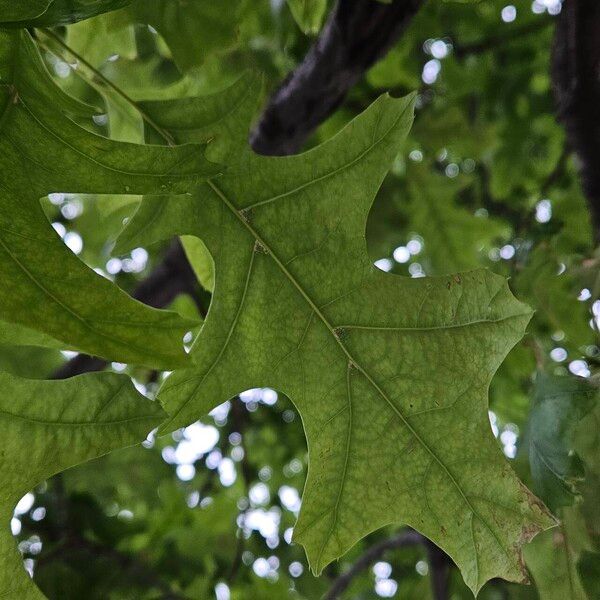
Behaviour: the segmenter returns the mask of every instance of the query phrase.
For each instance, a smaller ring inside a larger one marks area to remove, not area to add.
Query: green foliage
[[[446,176],[431,174],[425,166],[411,166],[409,195],[413,204],[411,208],[411,226],[417,231],[426,231],[432,227],[437,234],[430,241],[425,252],[429,263],[425,266],[437,273],[452,273],[459,270],[479,266],[478,254],[490,250],[497,239],[505,239],[507,235],[507,227],[499,221],[483,217],[474,219],[472,213],[466,209],[453,204],[452,199],[460,194],[469,183],[467,177],[460,177],[448,183]]]
[[[121,8],[130,4],[133,0],[25,0],[15,3],[10,0],[3,0],[0,4],[0,25],[5,25],[23,27],[58,25],[77,22],[103,13]]]
[[[79,463],[104,454],[118,448],[139,443],[150,429],[160,422],[162,415],[160,407],[141,398],[127,378],[113,374],[87,375],[62,382],[35,382],[1,373],[0,380],[3,391],[0,413],[3,424],[2,465],[1,472],[3,485],[0,497],[0,517],[5,524],[10,521],[15,503],[33,486],[54,474]],[[23,569],[11,535],[5,527],[0,538],[0,557],[2,564],[0,575],[0,594],[8,598],[38,599],[44,597],[32,584]]]
[[[159,2],[149,2],[145,0],[135,0],[129,9],[129,13],[133,21],[151,25],[163,36],[177,64],[183,71],[202,64],[210,52],[226,52],[236,43],[241,0],[222,0],[216,3],[199,0],[184,3],[179,0],[163,0]],[[201,31],[197,30],[200,24]]]
[[[446,278],[402,281],[378,271],[367,261],[361,234],[372,197],[412,120],[412,101],[383,98],[327,143],[300,157],[268,159],[251,155],[218,178],[196,189],[191,196],[145,200],[118,242],[119,252],[175,234],[198,235],[206,244],[214,259],[216,276],[213,306],[193,351],[194,368],[172,374],[159,396],[171,418],[160,427],[163,433],[189,423],[222,401],[252,387],[268,385],[285,392],[296,404],[302,416],[312,460],[295,537],[306,547],[313,570],[317,573],[373,529],[391,521],[408,523],[424,532],[450,554],[460,567],[469,586],[476,592],[489,579],[498,575],[517,581],[522,578],[518,555],[505,551],[509,545],[553,524],[507,469],[488,430],[485,396],[489,379],[506,353],[519,340],[531,313],[513,299],[503,281],[481,271]],[[422,348],[437,355],[452,353],[454,358],[433,376],[420,363]],[[451,434],[441,439],[436,436],[438,414],[449,428],[463,431],[464,446]],[[359,520],[354,509],[364,485],[373,493]],[[504,506],[520,506],[516,514],[507,511],[500,528],[491,516]],[[411,452],[410,463],[394,468],[396,453]],[[492,489],[480,469],[495,470],[498,486]],[[480,361],[465,360],[475,345]],[[472,445],[478,448],[477,457],[466,458]],[[467,414],[473,419],[467,435],[464,423]],[[402,369],[393,358],[397,352],[403,357]],[[377,455],[379,468],[372,470],[372,455]],[[394,313],[393,306],[406,307],[402,314]]]
[[[100,0],[0,2],[0,280],[0,344],[4,433],[0,594],[10,598],[221,598],[242,599],[318,598],[370,548],[408,524],[427,536],[453,558],[447,593],[453,598],[587,598],[597,596],[600,549],[600,470],[597,385],[600,258],[592,249],[589,219],[576,168],[553,114],[548,67],[552,17],[533,14],[530,0],[515,0],[516,22],[501,21],[502,0],[427,3],[396,47],[357,84],[344,104],[316,133],[305,154],[283,158],[257,157],[247,144],[249,126],[256,118],[262,88],[273,90],[302,57],[324,19],[326,0],[280,3]],[[353,579],[343,598],[430,597],[432,567],[424,544],[388,552]],[[189,286],[166,310],[151,309],[129,295],[165,267],[163,240],[179,235],[200,284],[191,299]],[[76,350],[104,358],[113,372],[59,382],[46,381]],[[7,526],[11,522],[20,552],[40,591],[29,582]],[[167,414],[135,392],[128,378],[149,398],[158,398]],[[150,434],[142,446],[110,452],[141,441],[160,424],[160,437]],[[415,88],[417,121],[411,131],[413,101],[405,96]]]
[[[323,20],[327,6],[327,0],[287,0],[289,6],[294,18],[304,33],[309,34],[314,34],[318,32]]]
[[[81,264],[63,244],[49,225],[39,203],[39,197],[61,190],[71,190],[86,193],[163,193],[180,189],[183,181],[197,179],[216,170],[191,148],[182,147],[174,152],[148,146],[121,145],[95,136],[78,127],[55,109],[84,115],[87,108],[61,92],[52,84],[27,33],[2,34],[4,54],[0,63],[3,125],[1,168],[12,175],[0,191],[6,210],[3,214],[0,244],[4,258],[0,264],[1,277],[12,283],[11,288],[3,287],[0,296],[3,319],[39,331],[82,351],[123,361],[165,368],[183,364],[185,357],[178,347],[178,341],[192,324],[175,314],[157,311],[132,300],[110,282]],[[33,167],[40,176],[32,180],[30,174]]]
[[[577,521],[577,516],[566,512],[563,517],[563,523],[560,528],[545,532],[536,538],[526,550],[525,554],[527,565],[535,580],[541,597],[550,600],[557,600],[568,598],[575,600],[585,600],[586,596],[577,572],[577,561],[580,549],[572,547],[572,539],[579,540],[582,534],[576,528],[582,526]]]

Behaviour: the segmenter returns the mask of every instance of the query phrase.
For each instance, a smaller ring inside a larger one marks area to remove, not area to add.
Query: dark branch
[[[569,144],[579,159],[583,191],[586,195],[589,206],[595,241],[600,243],[600,42],[600,2],[596,0],[565,0],[557,22],[552,54],[552,78],[558,118],[565,126]]]
[[[132,294],[135,299],[154,308],[163,308],[167,306],[180,294],[189,293],[197,302],[197,279],[188,261],[183,248],[179,240],[175,239],[165,254],[162,260],[146,278],[141,281]],[[82,354],[80,354],[59,368],[53,375],[53,379],[63,379],[87,372],[100,371],[106,367],[107,361],[103,359]],[[203,307],[199,306],[200,311],[204,312]]]
[[[419,545],[426,543],[426,538],[417,532],[409,529],[402,532],[393,537],[381,541],[373,545],[366,550],[352,566],[350,569],[336,579],[324,598],[324,600],[335,600],[341,597],[341,595],[349,586],[355,577],[367,569],[384,555],[388,551],[405,547]]]
[[[432,542],[428,540],[424,543],[427,549],[431,582],[432,592],[434,600],[448,600],[448,580],[450,572],[453,563],[447,554]]]
[[[122,575],[131,578],[132,582],[147,588],[159,590],[160,594],[160,600],[190,600],[188,596],[172,590],[170,585],[154,572],[149,564],[137,557],[120,551],[116,549],[71,533],[63,543],[59,544],[51,551],[39,557],[36,565],[38,569],[58,560],[64,560],[69,556],[74,556],[80,559],[84,555],[88,555],[94,559],[102,558],[110,561],[118,568]]]
[[[364,72],[385,54],[397,40],[423,4],[425,0],[395,0],[388,5],[374,0],[339,0],[315,43],[309,51],[300,65],[287,77],[279,88],[271,97],[267,106],[251,136],[251,145],[256,152],[267,155],[286,155],[298,152],[311,133],[341,104],[350,88],[360,79]]]
[[[454,43],[453,50],[458,58],[463,58],[469,55],[480,54],[499,48],[519,39],[525,38],[530,35],[534,34],[547,28],[553,23],[553,19],[542,16],[534,20],[521,26],[515,25],[506,33],[498,35],[493,35],[480,41],[462,44],[459,42]]]

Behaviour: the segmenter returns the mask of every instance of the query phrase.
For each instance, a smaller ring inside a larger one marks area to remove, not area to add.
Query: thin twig
[[[349,586],[354,578],[367,569],[384,555],[388,551],[405,547],[425,544],[426,539],[421,534],[411,529],[402,531],[402,532],[390,538],[381,541],[369,547],[347,571],[336,579],[323,600],[337,600],[341,595]]]
[[[430,577],[432,593],[434,600],[448,600],[449,593],[448,586],[448,580],[451,566],[454,564],[447,554],[430,540],[426,540],[425,545],[428,556]]]
[[[453,51],[458,58],[463,58],[469,55],[484,53],[506,45],[517,40],[546,29],[553,24],[553,19],[541,16],[530,22],[520,26],[516,25],[506,33],[499,35],[494,35],[479,41],[464,44],[456,43],[453,44]]]

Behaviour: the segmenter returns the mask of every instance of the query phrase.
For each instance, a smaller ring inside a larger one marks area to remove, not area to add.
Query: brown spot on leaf
[[[268,254],[268,250],[257,240],[255,242],[254,248],[254,252],[265,254]]]
[[[239,211],[239,213],[242,218],[246,223],[250,223],[252,219],[253,213],[252,208],[247,208]]]

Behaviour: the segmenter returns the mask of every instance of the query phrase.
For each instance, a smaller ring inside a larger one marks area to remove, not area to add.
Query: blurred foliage
[[[521,587],[493,580],[481,592],[479,598],[597,598],[599,586],[600,520],[600,412],[596,394],[585,392],[585,411],[575,394],[555,406],[564,389],[596,387],[599,359],[600,255],[593,247],[587,209],[579,185],[575,160],[565,147],[564,131],[554,118],[548,64],[554,17],[547,8],[561,3],[513,1],[517,18],[504,22],[502,0],[427,2],[397,46],[354,88],[344,104],[319,130],[310,144],[330,137],[385,90],[397,95],[418,89],[417,122],[379,193],[369,219],[367,238],[372,258],[384,270],[415,277],[483,266],[510,278],[514,293],[536,310],[527,338],[513,350],[491,383],[491,424],[498,442],[525,483],[535,485],[536,471],[529,454],[532,432],[559,456],[559,468],[576,466],[576,494],[557,503],[540,488],[541,498],[552,505],[563,524],[537,538],[525,555],[534,585]],[[270,390],[255,390],[219,408],[198,427],[146,442],[145,446],[119,451],[48,480],[20,502],[12,524],[27,567],[49,598],[193,598],[244,599],[317,598],[373,543],[394,533],[391,527],[368,536],[318,579],[309,574],[302,548],[288,543],[307,469],[306,444],[299,416],[290,401]],[[321,2],[234,2],[222,3],[164,1],[157,10],[140,0],[128,7],[54,30],[92,69],[39,30],[34,33],[48,67],[64,90],[100,109],[100,114],[75,120],[93,133],[135,143],[150,135],[135,102],[214,93],[229,86],[249,69],[263,73],[265,92],[274,89],[305,53],[321,17]],[[136,207],[131,198],[60,195],[44,203],[46,215],[66,244],[81,239],[80,258],[129,291],[158,263],[163,248],[153,246],[125,256],[113,255],[113,239]],[[353,580],[346,598],[431,598],[426,552],[419,546],[390,552]],[[0,369],[34,379],[49,376],[71,348],[41,349],[35,344],[19,346],[1,328]],[[110,369],[128,372],[147,395],[154,395],[163,374],[113,363]],[[452,599],[472,597],[455,569],[450,580]],[[567,438],[554,413],[538,414],[543,405],[558,409],[569,424]],[[11,2],[0,2],[2,16],[10,15]],[[114,82],[133,103],[106,84]],[[209,269],[203,285],[211,290]]]

